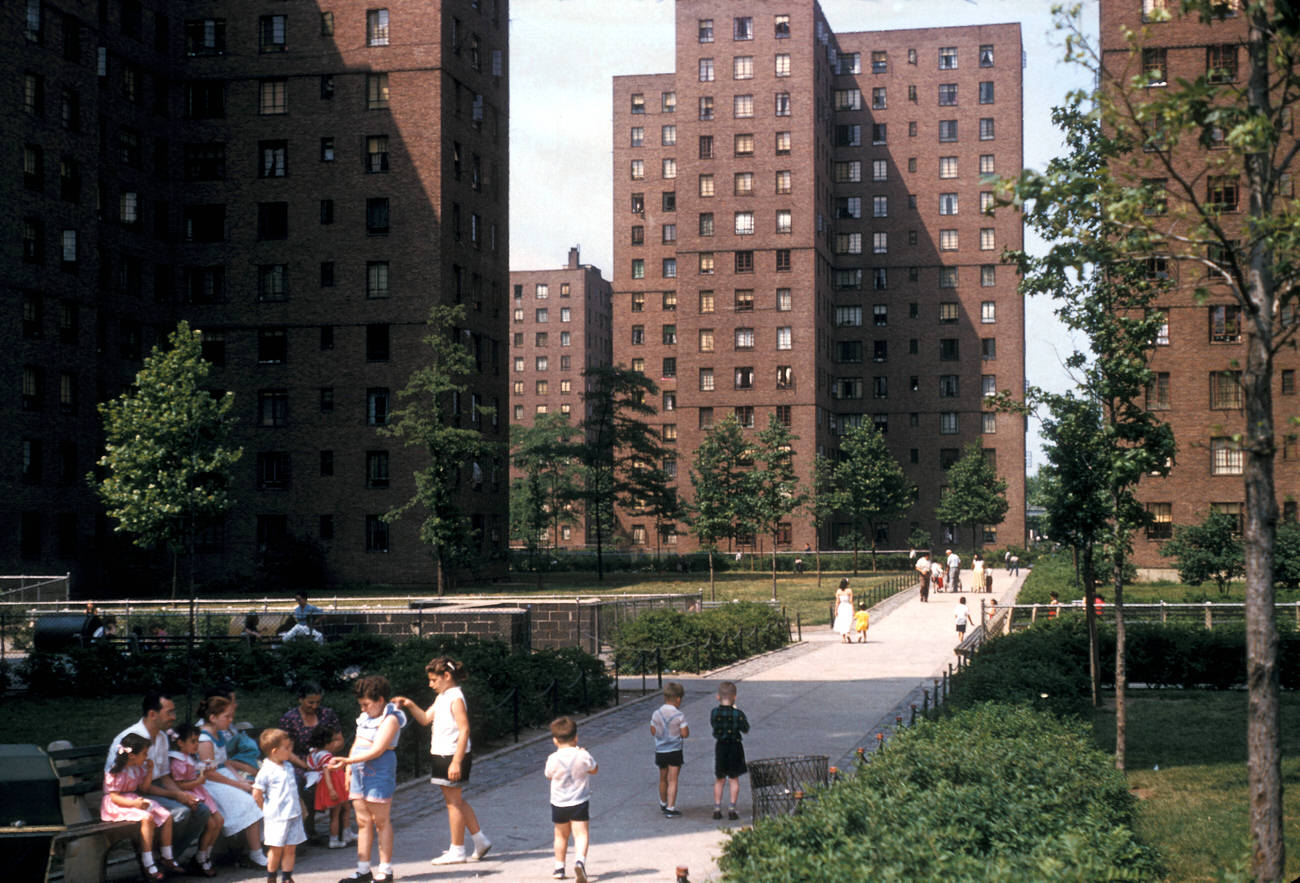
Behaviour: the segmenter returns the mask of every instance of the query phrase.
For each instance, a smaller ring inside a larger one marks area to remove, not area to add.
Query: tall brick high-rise
[[[864,32],[834,32],[816,2],[677,0],[676,71],[614,80],[614,362],[642,370],[663,388],[659,421],[664,441],[677,450],[679,484],[688,495],[687,469],[704,432],[728,414],[757,430],[774,415],[797,435],[797,469],[807,480],[815,453],[833,455],[846,428],[868,421],[880,430],[920,493],[908,517],[880,530],[881,547],[904,548],[913,527],[930,530],[935,544],[969,543],[970,535],[933,518],[948,467],[964,445],[977,440],[1008,484],[1009,512],[1002,524],[983,528],[984,545],[1024,542],[1024,422],[985,408],[985,397],[1003,389],[1019,395],[1024,383],[1024,317],[1013,268],[998,263],[1002,250],[1022,247],[1022,219],[1012,210],[987,215],[994,197],[982,175],[1018,173],[1022,165],[1022,49],[1018,24]],[[848,525],[836,524],[818,538],[803,515],[795,514],[780,545],[833,547]],[[634,539],[647,536],[646,524],[624,517],[621,530]]]
[[[12,143],[22,145],[23,174],[4,176],[4,302],[9,321],[0,325],[6,356],[0,413],[9,428],[0,480],[0,566],[10,572],[73,571],[81,591],[112,591],[142,559],[116,537],[86,482],[101,444],[95,404],[123,391],[147,354],[183,317],[202,331],[213,387],[234,390],[244,456],[235,475],[233,511],[200,537],[199,577],[239,583],[286,560],[323,565],[307,582],[430,584],[430,560],[418,537],[418,510],[389,526],[380,516],[410,495],[421,455],[380,433],[412,371],[427,360],[425,320],[433,303],[464,304],[467,317],[455,333],[473,351],[479,369],[456,413],[495,441],[505,441],[508,253],[508,0],[179,4],[153,0],[71,0],[58,6],[31,0],[0,9],[5,71],[17,87],[4,122]],[[466,465],[461,495],[487,558],[498,557],[506,542],[504,457]]]
[[[1245,493],[1242,477],[1246,455],[1237,441],[1245,429],[1244,394],[1239,378],[1247,357],[1247,318],[1227,287],[1196,259],[1219,257],[1213,247],[1199,249],[1192,260],[1150,259],[1151,271],[1170,278],[1172,286],[1158,304],[1168,318],[1150,360],[1155,376],[1145,404],[1173,429],[1178,452],[1168,477],[1146,476],[1136,490],[1155,522],[1134,536],[1134,559],[1141,568],[1171,570],[1176,563],[1158,552],[1177,526],[1201,522],[1210,511],[1227,512],[1243,522]],[[1100,37],[1106,69],[1125,80],[1142,73],[1155,73],[1147,87],[1154,94],[1208,74],[1212,82],[1246,84],[1251,60],[1244,45],[1248,24],[1231,3],[1224,5],[1225,17],[1204,23],[1195,15],[1184,16],[1173,0],[1101,0]],[[1210,141],[1205,146],[1185,135],[1170,156],[1171,165],[1229,232],[1243,227],[1249,204],[1243,169],[1225,165],[1213,143],[1224,135],[1209,131]],[[1300,455],[1294,431],[1286,425],[1298,415],[1296,375],[1300,360],[1293,341],[1276,351],[1273,407],[1278,436],[1274,483],[1283,520],[1296,520],[1300,487]],[[1133,159],[1124,173],[1167,185],[1168,202],[1156,212],[1178,217],[1187,202],[1160,159],[1153,160],[1144,152]],[[1139,36],[1135,50],[1124,37],[1125,29]],[[1292,195],[1288,179],[1279,197]]]

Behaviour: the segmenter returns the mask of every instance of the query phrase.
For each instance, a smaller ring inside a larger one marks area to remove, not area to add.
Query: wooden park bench
[[[56,836],[52,848],[56,860],[61,859],[64,880],[68,883],[101,883],[105,878],[108,852],[118,843],[124,840],[130,841],[139,861],[139,822],[130,820],[102,821],[100,815],[105,760],[110,746],[106,744],[74,747],[66,740],[51,742],[46,751],[60,777],[60,792],[63,818],[68,830]]]

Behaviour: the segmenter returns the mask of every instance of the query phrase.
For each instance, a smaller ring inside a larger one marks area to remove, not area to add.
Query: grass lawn
[[[1227,594],[1220,594],[1215,584],[1211,581],[1198,586],[1168,581],[1127,583],[1124,587],[1124,599],[1126,603],[1157,603],[1163,601],[1171,603],[1244,602],[1245,582],[1229,583]],[[1084,593],[1081,585],[1075,582],[1075,574],[1071,556],[1068,550],[1040,557],[1026,578],[1025,584],[1019,596],[1019,603],[1048,603],[1050,591],[1058,591],[1063,604],[1083,597]],[[1098,560],[1097,590],[1109,600],[1113,597],[1108,563]],[[1277,601],[1290,603],[1300,600],[1300,590],[1279,588],[1277,592]]]
[[[1195,883],[1220,880],[1219,871],[1245,867],[1249,857],[1246,752],[1246,693],[1235,691],[1141,691],[1130,695],[1128,733],[1128,779],[1140,798],[1137,833],[1160,850],[1170,883]],[[1286,880],[1300,874],[1300,762],[1300,728],[1282,726],[1285,819],[1284,835],[1288,845]],[[1114,751],[1114,712],[1112,708],[1094,714],[1094,731],[1099,745],[1106,751]],[[1284,722],[1300,716],[1300,695],[1283,692],[1281,717]]]
[[[570,572],[547,574],[542,589],[526,574],[515,574],[515,582],[507,586],[497,586],[497,594],[523,595],[534,594],[550,595],[641,594],[702,592],[706,601],[710,600],[708,572],[685,574],[656,574],[619,571],[605,574],[605,580],[598,582],[592,572]],[[870,573],[868,559],[857,575],[843,571],[823,571],[820,587],[816,572],[799,575],[778,571],[777,600],[786,607],[792,621],[798,613],[804,625],[829,625],[832,620],[831,609],[836,587],[841,578],[848,578],[853,589],[858,592],[900,576],[899,572]],[[772,596],[771,572],[753,571],[716,573],[715,584],[716,600],[769,601]]]

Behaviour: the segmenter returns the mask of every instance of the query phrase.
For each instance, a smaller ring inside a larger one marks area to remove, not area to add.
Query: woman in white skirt
[[[849,586],[848,578],[842,578],[835,595],[836,603],[836,612],[834,620],[833,629],[841,634],[841,643],[851,643],[851,634],[853,630],[854,610],[853,593]]]
[[[248,860],[258,867],[266,867],[267,860],[261,849],[260,830],[261,812],[252,795],[252,784],[238,773],[227,766],[226,748],[220,733],[232,727],[233,707],[229,699],[221,696],[208,697],[199,708],[201,732],[198,751],[200,759],[209,765],[205,786],[220,808],[225,821],[222,831],[227,837],[243,831],[248,847]]]

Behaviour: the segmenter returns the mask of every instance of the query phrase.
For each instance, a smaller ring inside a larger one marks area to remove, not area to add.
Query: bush
[[[901,732],[852,777],[805,800],[799,815],[772,820],[730,836],[720,863],[726,880],[813,881],[884,880],[1005,881],[1156,880],[1160,872],[1154,851],[1138,842],[1132,830],[1135,803],[1122,773],[1115,770],[1111,758],[1094,748],[1084,727],[1023,707],[989,704]]]
[[[699,670],[715,668],[760,652],[785,646],[789,638],[788,624],[768,605],[751,602],[735,602],[696,613],[687,613],[665,608],[651,610],[634,619],[620,623],[611,639],[616,649],[616,665],[619,671],[628,672],[653,671],[656,647],[660,650],[664,670]]]

